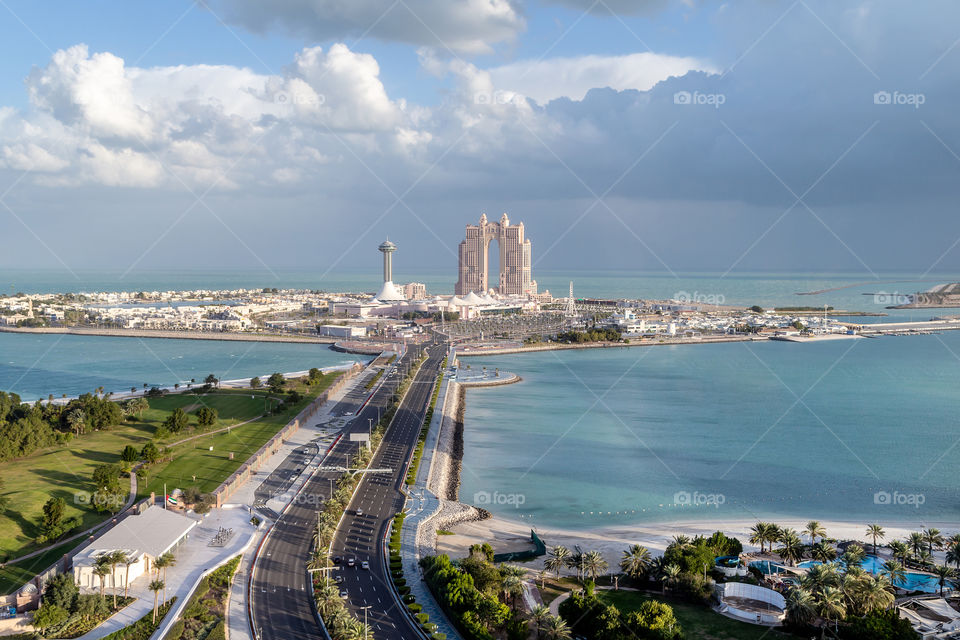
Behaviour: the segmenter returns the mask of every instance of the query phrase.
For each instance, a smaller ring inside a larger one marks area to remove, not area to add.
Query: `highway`
[[[391,593],[386,562],[379,550],[389,519],[403,507],[404,498],[400,491],[407,461],[412,453],[445,350],[444,345],[430,345],[428,357],[412,382],[372,463],[373,468],[392,468],[391,474],[364,475],[342,521],[333,545],[333,555],[345,558],[335,573],[343,578],[341,588],[347,590],[346,606],[362,621],[364,616],[363,607],[369,606],[367,617],[377,640],[408,640],[419,635],[396,605]],[[311,601],[306,569],[318,507],[329,494],[329,479],[340,474],[321,472],[314,475],[277,522],[262,547],[253,575],[250,594],[255,638],[266,640],[302,640],[318,638],[320,632]],[[340,440],[323,462],[324,466],[344,466],[362,443],[350,442],[348,433],[367,433],[371,417],[375,422],[393,394],[401,377],[400,373],[386,378],[364,407],[359,409],[370,393],[361,381],[334,407],[334,415],[351,415],[360,411],[347,425]],[[261,495],[272,493],[292,483],[304,457],[302,450],[293,453],[263,484]],[[416,359],[421,349],[413,345],[395,365],[402,370]],[[356,558],[355,568],[347,567],[347,558]],[[370,569],[359,568],[364,559],[370,563]]]

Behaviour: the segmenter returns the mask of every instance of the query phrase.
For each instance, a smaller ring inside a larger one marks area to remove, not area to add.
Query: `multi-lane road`
[[[380,551],[390,518],[402,508],[404,500],[401,490],[405,468],[415,446],[445,350],[443,344],[427,345],[428,357],[417,373],[400,405],[372,463],[371,468],[390,468],[390,473],[363,475],[332,545],[333,555],[344,558],[334,573],[343,578],[341,586],[347,593],[346,606],[362,621],[365,615],[377,640],[408,640],[420,636],[393,598],[385,559]],[[309,556],[318,507],[329,494],[329,478],[339,475],[319,471],[313,475],[277,522],[262,546],[252,577],[250,600],[255,638],[266,640],[302,640],[318,638],[320,634],[310,596],[306,563]],[[364,384],[357,384],[333,410],[333,414],[352,417],[336,445],[323,462],[325,467],[344,466],[362,443],[350,442],[349,433],[366,433],[371,419],[375,422],[393,395],[402,375],[387,375],[370,399]],[[268,479],[265,485],[272,488],[284,485],[300,467],[305,454],[301,450],[293,453],[278,470],[278,477]],[[401,372],[418,357],[423,347],[412,347],[395,365]],[[355,567],[347,567],[350,558],[355,558]],[[360,568],[363,561],[369,562],[369,569]]]

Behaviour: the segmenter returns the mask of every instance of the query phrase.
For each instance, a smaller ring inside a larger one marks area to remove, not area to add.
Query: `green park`
[[[212,491],[334,381],[339,372],[323,375],[317,370],[312,376],[271,385],[254,381],[258,388],[220,389],[214,384],[145,398],[111,403],[124,407],[121,413],[112,408],[103,413],[112,417],[95,429],[94,411],[109,399],[95,394],[86,400],[93,406],[84,415],[88,429],[76,425],[75,415],[59,416],[42,415],[40,406],[21,405],[20,412],[29,411],[36,415],[19,418],[50,429],[52,434],[28,454],[0,461],[0,563],[0,593],[9,593],[84,542],[86,536],[72,537],[108,520],[130,500],[130,476],[136,474],[136,499],[179,489],[198,499]],[[0,412],[0,436],[21,444],[20,451],[30,450],[26,440],[19,440],[13,417],[17,409]],[[114,500],[106,507],[93,498],[103,489],[95,479],[105,473],[112,477]],[[70,425],[66,433],[56,425]]]

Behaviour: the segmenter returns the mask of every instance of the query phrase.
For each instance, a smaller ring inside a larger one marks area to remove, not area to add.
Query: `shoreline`
[[[623,343],[619,342],[604,342],[573,344],[559,343],[551,343],[521,346],[481,348],[457,347],[457,358],[492,355],[506,355],[510,354],[562,350],[620,348],[662,346],[700,344],[713,344],[737,342],[768,341],[769,337],[743,336],[720,336],[716,337],[689,339],[675,339],[639,341]]]
[[[437,553],[445,553],[452,557],[466,557],[470,545],[489,541],[495,552],[514,551],[528,548],[530,529],[535,530],[549,549],[560,544],[571,549],[578,544],[584,551],[597,549],[612,567],[616,566],[623,552],[629,545],[640,544],[648,548],[653,556],[661,556],[675,535],[708,536],[718,530],[741,541],[745,553],[759,552],[759,546],[749,542],[749,530],[757,520],[727,519],[652,523],[629,525],[613,525],[581,530],[545,526],[541,527],[495,515],[486,519],[459,523],[448,527],[454,535],[438,536]],[[858,541],[868,553],[872,552],[871,543],[866,533],[867,522],[858,523],[835,520],[820,520],[830,539]],[[907,537],[911,532],[935,525],[946,537],[960,530],[956,522],[918,522],[913,526],[909,523],[880,523],[886,533],[885,538],[877,542],[880,549],[890,541]],[[790,527],[802,532],[807,520],[785,519],[770,519],[780,526]],[[517,565],[540,568],[542,557]],[[934,557],[943,564],[943,551],[934,551]]]
[[[459,495],[464,449],[464,421],[467,385],[454,382],[448,420],[444,420],[437,446],[437,458],[433,461],[432,480],[429,487],[441,500],[442,509],[430,522],[432,544],[435,554],[446,554],[453,558],[467,556],[470,545],[489,542],[496,553],[530,549],[530,531],[535,530],[549,548],[558,545],[599,551],[611,567],[616,567],[623,552],[632,544],[640,544],[648,548],[653,556],[660,556],[675,535],[708,536],[719,530],[742,541],[744,552],[759,552],[759,545],[750,544],[750,529],[758,519],[724,518],[697,520],[678,520],[630,524],[604,525],[582,529],[571,529],[515,520],[460,501]],[[885,529],[885,538],[878,542],[881,550],[885,542],[907,537],[911,532],[937,526],[946,537],[960,531],[960,522],[930,520],[877,522]],[[865,529],[872,521],[820,520],[830,538],[859,541],[868,552],[872,551]],[[802,532],[808,521],[788,516],[764,519]],[[539,570],[543,557],[519,565]],[[943,550],[933,553],[940,563],[945,562]],[[449,530],[453,535],[435,535],[439,529]],[[812,508],[810,519],[818,517]]]
[[[339,339],[327,337],[288,336],[277,334],[265,334],[222,332],[180,331],[136,329],[121,329],[70,327],[0,327],[0,332],[26,334],[70,335],[108,337],[174,339],[261,342],[307,343],[333,345]]]

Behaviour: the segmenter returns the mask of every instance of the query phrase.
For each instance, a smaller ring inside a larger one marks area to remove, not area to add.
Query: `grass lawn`
[[[185,408],[196,426],[195,412],[203,406],[217,409],[219,420],[212,430],[246,421],[263,414],[268,392],[264,390],[216,390],[209,395],[175,394],[149,399],[151,407],[135,422],[128,422],[103,431],[88,433],[64,445],[47,448],[24,458],[0,463],[0,477],[5,483],[4,494],[9,500],[9,507],[0,516],[0,558],[18,556],[38,548],[34,541],[43,505],[50,497],[63,497],[67,504],[65,519],[80,515],[84,529],[96,525],[106,518],[82,501],[75,501],[76,494],[89,495],[94,489],[91,478],[94,468],[99,464],[119,462],[122,449],[129,444],[139,449],[150,440],[157,427],[176,407]],[[143,498],[152,490],[161,493],[164,480],[169,488],[195,486],[204,492],[212,490],[334,380],[339,372],[326,375],[319,384],[309,389],[300,383],[295,388],[306,396],[296,407],[223,433],[205,436],[173,448],[174,461],[156,466],[148,471],[147,480],[139,482],[138,493]],[[26,570],[27,563],[34,566],[36,559],[31,559],[20,569],[11,566],[0,572],[0,587],[17,582],[24,573],[34,574],[52,563]],[[157,442],[158,446],[202,433],[194,426]],[[234,452],[234,460],[228,460],[230,451]],[[126,486],[127,479],[121,479],[121,486]],[[194,474],[198,476],[196,483],[191,482]]]
[[[87,543],[85,538],[60,545],[39,555],[15,564],[7,565],[0,570],[0,593],[5,594],[11,593],[27,582],[40,572],[51,566],[74,548]]]
[[[580,588],[580,584],[573,577],[562,577],[558,580],[552,576],[545,578],[543,584],[543,588],[539,588],[540,583],[539,578],[536,582],[541,594],[544,605],[548,605],[559,596],[572,590]]]
[[[631,591],[611,591],[604,590],[596,592],[599,598],[605,603],[614,605],[623,614],[636,610],[642,602],[648,599],[655,599],[669,604],[682,627],[685,640],[762,640],[778,640],[795,639],[795,636],[762,626],[742,622],[728,618],[706,607],[679,600]]]
[[[284,412],[223,432],[201,437],[171,449],[174,459],[164,465],[156,465],[148,471],[146,480],[140,483],[139,493],[144,496],[153,491],[160,495],[166,482],[168,492],[178,488],[196,487],[200,491],[205,493],[214,489],[294,417],[314,398],[331,384],[336,374],[326,375],[319,384],[309,389],[302,385],[296,387],[305,397],[300,403]],[[254,400],[262,412],[263,395]],[[242,396],[244,402],[251,402],[249,392]],[[177,439],[192,435],[182,432]],[[234,459],[230,461],[230,453],[234,453]]]

